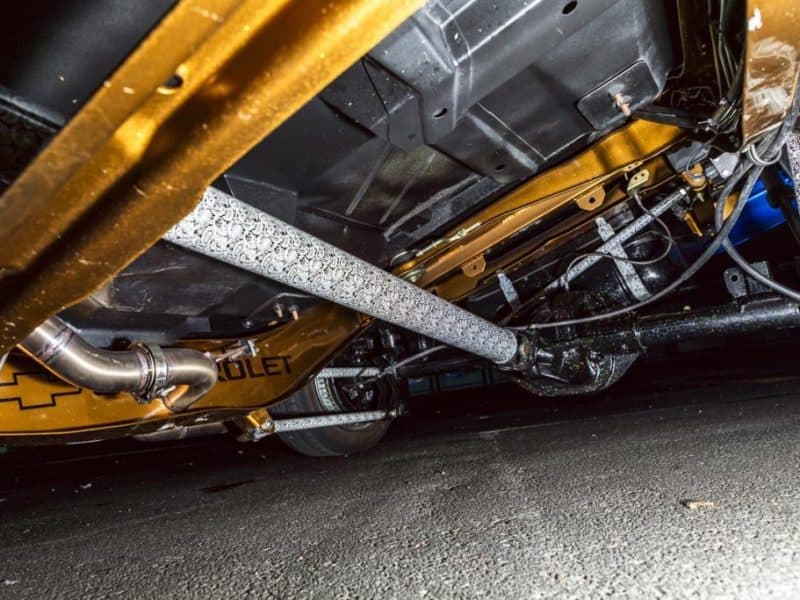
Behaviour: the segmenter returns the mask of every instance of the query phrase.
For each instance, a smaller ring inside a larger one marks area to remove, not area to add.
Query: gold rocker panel
[[[743,117],[742,115],[744,145],[751,143],[762,134],[777,126],[783,121],[793,98],[800,69],[800,3],[796,0],[747,0],[747,29],[745,57]]]
[[[86,297],[152,245],[195,206],[207,186],[227,168],[306,103],[421,6],[424,0],[181,0],[163,20],[0,198],[0,279],[4,292],[0,302],[0,354],[5,353],[48,317]]]
[[[336,305],[325,304],[304,311],[302,318],[256,340],[257,355],[245,356],[219,363],[219,382],[209,393],[192,406],[190,410],[177,416],[166,408],[161,400],[139,405],[130,394],[101,395],[65,382],[25,355],[13,352],[0,372],[0,437],[89,433],[105,429],[123,429],[127,432],[145,432],[168,421],[178,424],[188,424],[233,418],[281,399],[298,388],[355,335],[369,323],[369,319]],[[192,347],[213,351],[222,349],[222,342],[195,342]]]

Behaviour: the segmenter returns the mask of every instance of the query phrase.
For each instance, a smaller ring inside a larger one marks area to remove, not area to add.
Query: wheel
[[[270,408],[270,415],[274,418],[283,418],[318,415],[328,413],[386,409],[398,406],[402,399],[400,385],[387,378],[383,378],[358,391],[353,384],[353,380],[315,378],[287,399]],[[293,450],[308,456],[341,456],[363,451],[376,445],[387,432],[390,422],[386,420],[280,433],[279,438]]]

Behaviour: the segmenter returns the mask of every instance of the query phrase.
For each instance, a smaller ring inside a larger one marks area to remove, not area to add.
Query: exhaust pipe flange
[[[167,407],[174,412],[184,411],[205,394],[216,384],[218,374],[217,365],[212,358],[198,351],[181,348],[164,349],[158,346],[137,343],[128,350],[118,351],[100,349],[91,345],[69,326],[56,317],[47,320],[22,341],[21,348],[71,383],[101,393],[129,392],[140,402],[145,403],[161,397]]]

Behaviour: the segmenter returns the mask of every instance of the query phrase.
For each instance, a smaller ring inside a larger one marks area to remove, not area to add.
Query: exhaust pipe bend
[[[96,348],[80,337],[78,333],[58,318],[53,318],[47,320],[22,341],[20,346],[34,358],[46,365],[68,381],[99,393],[130,392],[140,402],[147,402],[160,397],[168,408],[174,412],[184,411],[211,389],[217,382],[218,370],[213,359],[198,351],[179,348],[163,349],[159,346],[138,344],[128,350],[114,351]]]

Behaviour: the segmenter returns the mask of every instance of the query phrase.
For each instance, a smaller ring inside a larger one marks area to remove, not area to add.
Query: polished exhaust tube
[[[54,317],[46,321],[21,342],[20,347],[33,357],[73,384],[101,393],[112,393],[127,392],[133,394],[139,402],[148,402],[156,398],[162,398],[166,406],[175,413],[185,410],[205,394],[216,384],[218,371],[215,361],[201,352],[180,348],[163,349],[159,346],[140,344],[132,346],[129,350],[115,351],[96,348],[80,337],[76,331],[59,319]]]
[[[519,343],[517,335],[513,331],[495,325],[344,251],[275,218],[214,188],[208,188],[195,210],[167,233],[164,239],[183,247],[418,333],[501,364],[510,364],[517,355]]]

